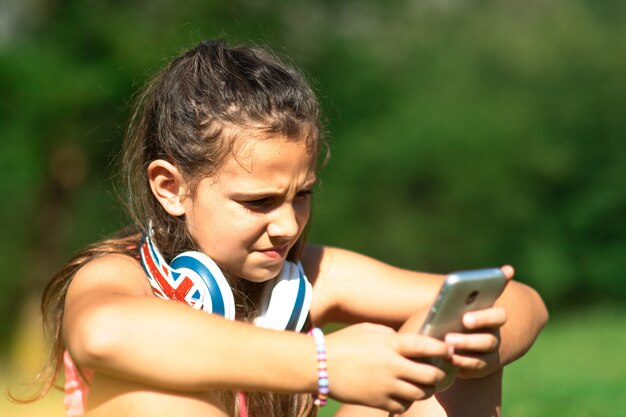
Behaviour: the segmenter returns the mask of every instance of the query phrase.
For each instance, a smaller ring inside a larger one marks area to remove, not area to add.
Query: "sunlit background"
[[[232,43],[249,42],[268,46],[304,70],[319,95],[333,155],[316,193],[311,241],[348,247],[404,267],[437,272],[513,263],[520,279],[541,291],[553,317],[532,351],[505,372],[504,409],[507,416],[621,416],[626,408],[626,306],[626,134],[626,3],[618,0],[486,1],[454,0],[351,1],[187,0],[0,0],[0,165],[3,175],[0,192],[0,383],[14,387],[35,373],[43,356],[36,304],[45,283],[75,250],[116,230],[126,222],[114,194],[115,165],[133,95],[149,76],[180,52],[203,39],[221,37]],[[20,407],[0,398],[0,416],[62,416],[59,393],[40,402]]]

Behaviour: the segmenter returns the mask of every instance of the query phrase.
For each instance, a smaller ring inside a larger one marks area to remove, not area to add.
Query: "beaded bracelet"
[[[308,332],[313,338],[315,343],[317,356],[318,370],[318,393],[314,401],[315,405],[321,407],[326,405],[327,403],[329,391],[329,383],[327,366],[325,342],[324,335],[321,329],[317,328],[313,328]]]

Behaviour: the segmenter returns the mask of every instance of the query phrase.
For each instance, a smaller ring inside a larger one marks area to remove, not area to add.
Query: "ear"
[[[159,159],[151,162],[148,167],[147,171],[150,186],[153,194],[169,215],[180,216],[185,214],[185,209],[183,203],[187,191],[187,186],[182,176],[176,167],[165,160]]]

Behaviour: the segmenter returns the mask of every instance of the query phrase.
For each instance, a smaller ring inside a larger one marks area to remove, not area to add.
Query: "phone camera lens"
[[[478,295],[478,291],[473,291],[467,296],[466,301],[465,300],[466,305],[472,304],[476,299]]]

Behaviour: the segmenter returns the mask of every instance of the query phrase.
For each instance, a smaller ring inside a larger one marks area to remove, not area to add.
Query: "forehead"
[[[225,160],[214,176],[219,183],[226,180],[237,183],[245,183],[251,186],[284,182],[295,183],[315,181],[316,175],[316,152],[312,151],[310,145],[306,139],[290,139],[279,135],[262,138],[237,138],[233,144],[232,152]]]

